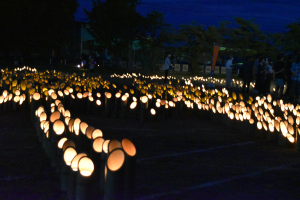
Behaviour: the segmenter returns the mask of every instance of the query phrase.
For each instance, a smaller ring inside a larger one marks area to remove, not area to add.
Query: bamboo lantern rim
[[[100,153],[101,153],[103,149],[103,145],[105,140],[101,137],[98,137],[94,139],[93,144],[93,148],[95,152]]]
[[[103,144],[103,150],[102,148],[103,152],[108,153],[108,145],[110,141],[111,140],[105,140]]]
[[[71,117],[71,114],[69,110],[65,110],[64,115],[64,117]]]
[[[77,153],[74,147],[69,147],[65,149],[63,157],[66,165],[69,166],[71,165],[71,162],[73,159],[77,154]]]
[[[94,129],[92,133],[92,139],[94,139],[98,137],[103,137],[103,132],[99,129]]]
[[[78,118],[77,118],[74,120],[73,129],[76,135],[79,135],[80,126],[81,120]]]
[[[40,99],[41,95],[40,94],[36,92],[36,93],[33,94],[32,98],[37,101]],[[4,92],[2,93],[4,94]],[[3,96],[4,96],[5,95],[3,95]]]
[[[45,121],[43,120],[47,120],[47,116],[46,112],[42,112],[40,115],[40,122]]]
[[[134,100],[130,105],[130,109],[132,109],[136,108],[137,104],[136,100],[135,102]]]
[[[78,164],[78,168],[81,175],[87,177],[91,175],[93,173],[94,169],[94,164],[92,160],[88,157],[84,156],[86,157],[81,157],[79,160]]]
[[[74,122],[75,120],[74,119],[70,119],[69,122],[69,126],[68,124],[69,128],[69,131],[73,133],[74,129],[73,124],[74,126]]]
[[[62,148],[63,152],[64,151],[69,147],[71,147],[75,148],[76,146],[74,142],[70,140],[68,140],[64,142]]]
[[[79,126],[80,128],[80,130],[85,136],[86,132],[87,127],[88,129],[88,124],[85,122],[81,122]]]
[[[71,164],[72,165],[70,165],[72,170],[74,171],[78,171],[78,166],[79,160],[83,157],[88,155],[85,153],[81,153],[79,154],[78,154],[72,159]]]
[[[65,137],[63,138],[61,138],[58,143],[57,145],[59,149],[62,149],[64,144],[68,139]]]
[[[124,163],[125,159],[125,155],[123,151],[121,149],[117,149],[112,152],[111,153],[108,158],[107,161],[107,167],[112,171],[116,171],[120,169]]]
[[[109,153],[113,151],[113,150],[118,148],[122,148],[122,146],[121,142],[120,142],[116,140],[111,140],[108,144],[108,151]]]
[[[53,123],[58,119],[60,118],[60,112],[59,111],[54,111],[51,115],[50,117],[50,121]]]
[[[58,99],[57,98],[57,94],[54,92],[51,93],[51,98],[54,100]]]
[[[62,103],[61,102],[59,99],[58,99],[56,99],[54,103],[55,103],[56,107],[57,106]]]
[[[87,126],[86,132],[86,136],[90,139],[92,139],[92,134],[95,129],[94,127],[90,126],[88,128]]]
[[[133,143],[128,139],[123,139],[122,142],[122,146],[124,150],[128,155],[132,157],[136,155],[136,149]]]
[[[53,129],[56,134],[59,135],[63,134],[65,130],[65,125],[62,121],[58,119],[59,120],[56,120],[53,124]]]
[[[150,111],[152,115],[156,115],[156,112],[154,108],[150,108],[152,109]]]
[[[99,99],[97,101],[96,99],[96,103],[99,107],[101,104],[101,102]]]

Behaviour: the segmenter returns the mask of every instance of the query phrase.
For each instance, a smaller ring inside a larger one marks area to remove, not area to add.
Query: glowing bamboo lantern
[[[108,116],[108,118],[111,114],[111,100],[112,94],[108,92],[106,92],[105,95],[105,108],[106,116]]]
[[[121,107],[121,94],[122,93],[118,92],[115,94],[114,109],[114,114],[117,119],[119,116],[119,111]]]
[[[78,136],[79,135],[80,127],[81,120],[78,118],[76,118],[74,122],[73,127],[74,133]]]
[[[104,158],[102,153],[103,149],[103,146],[105,141],[102,137],[98,137],[96,138],[95,138],[92,145],[93,149],[92,154],[92,160],[94,160],[95,168],[95,176],[98,177],[99,177],[99,189],[100,187],[103,191],[104,189],[104,181],[105,165],[106,155]]]
[[[19,106],[20,96],[18,95],[14,97],[13,100],[13,111],[15,111],[19,109]]]
[[[48,149],[48,148],[47,144],[48,146],[49,129],[49,121],[46,121],[42,123],[41,121],[41,127],[43,131],[42,141],[42,145],[45,150],[46,154]]]
[[[119,116],[123,119],[124,119],[127,111],[127,107],[128,97],[127,95],[123,95],[121,98],[121,116]]]
[[[54,131],[53,130],[53,123],[57,120],[61,118],[61,115],[59,111],[57,111],[53,112],[50,116],[50,130],[49,134],[50,134],[49,136],[51,140],[54,140],[56,138],[55,135]]]
[[[287,139],[286,139],[288,132],[287,128],[284,122],[282,120],[280,123],[280,131],[278,137],[278,144],[281,146],[286,146],[287,144]]]
[[[39,120],[36,125],[37,133],[39,137],[39,141],[42,141],[43,136],[43,132],[42,129],[43,129],[40,125],[42,124],[40,123],[47,120],[47,114],[44,112],[43,111],[40,115]]]
[[[64,163],[66,163],[61,166],[62,167],[61,172],[61,190],[63,191],[67,191],[67,183],[69,172],[69,167],[67,166],[70,166],[73,159],[77,154],[77,152],[74,147],[68,147],[64,150],[63,157]]]
[[[31,104],[31,119],[33,123],[34,121],[34,116],[35,110],[37,110],[40,105],[40,101],[41,95],[38,93],[34,93],[32,96],[32,100],[30,106]]]
[[[88,157],[86,156],[84,156],[80,158],[78,162],[78,169],[79,173],[77,173],[76,188],[76,199],[83,199],[81,200],[88,199],[93,199],[93,195],[94,189],[93,187],[94,183],[92,176],[93,177],[92,175],[94,171],[94,164],[92,160]]]
[[[99,129],[94,129],[94,131],[92,133],[92,138],[93,140],[99,137],[103,137],[103,134],[101,130]]]
[[[106,167],[107,171],[105,179],[105,185],[104,200],[115,199],[119,199],[124,197],[124,184],[125,178],[124,180],[125,169],[124,165],[125,159],[125,154],[123,150],[121,149],[116,149],[110,153],[106,163]]]
[[[68,174],[67,187],[67,195],[68,199],[76,199],[76,191],[77,173],[79,169],[78,168],[79,160],[83,157],[87,156],[87,154],[85,153],[80,153],[76,155],[71,162],[71,169]]]
[[[134,199],[135,178],[136,170],[136,148],[133,143],[129,140],[127,139],[123,139],[121,143],[125,154],[125,161],[124,165],[125,169],[124,191],[125,189],[124,194],[125,199]]]
[[[116,140],[111,140],[108,144],[108,153],[110,153],[114,150],[118,148],[122,148],[121,142],[120,142]]]
[[[61,139],[63,138],[63,134],[65,131],[65,125],[61,120],[57,119],[53,124],[53,129],[56,135],[56,138],[53,143],[56,144],[56,142],[58,146],[63,145],[60,143],[62,143]],[[56,151],[54,146],[52,151],[51,158],[51,163],[53,167],[57,167],[56,168],[57,173],[60,169],[60,158],[61,154],[58,148]],[[63,141],[65,142],[66,141],[66,137]]]

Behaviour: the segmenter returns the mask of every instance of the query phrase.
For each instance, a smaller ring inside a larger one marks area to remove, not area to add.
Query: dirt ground
[[[249,131],[245,132],[241,129],[211,120],[209,116],[199,116],[188,112],[178,117],[142,122],[137,118],[118,119],[112,116],[108,118],[103,114],[97,115],[79,114],[75,115],[90,125],[102,130],[105,138],[110,139],[119,139],[128,138],[135,144],[137,151],[137,158],[134,199],[141,199],[285,199],[299,199],[300,191],[300,160],[299,153],[287,147],[280,147],[276,143],[257,138]],[[15,112],[0,113],[0,124],[1,128],[0,137],[0,199],[66,199],[65,194],[60,191],[60,181],[59,176],[51,166],[50,162],[45,153],[30,120],[29,112],[25,109]]]

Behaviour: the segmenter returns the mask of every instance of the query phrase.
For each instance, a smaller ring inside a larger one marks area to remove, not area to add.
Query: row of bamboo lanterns
[[[90,126],[78,118],[72,119],[69,111],[65,110],[60,100],[51,98],[50,105],[50,118],[47,122],[47,112],[42,105],[35,110],[35,122],[38,132],[39,138],[43,137],[43,146],[47,154],[51,159],[52,166],[56,168],[61,174],[61,189],[67,193],[69,199],[94,199],[89,195],[93,194],[91,189],[95,189],[99,191],[104,191],[104,199],[114,199],[118,198],[127,199],[131,199],[133,193],[134,179],[134,167],[136,151],[134,146],[130,140],[124,139],[120,142],[116,140],[105,140],[101,130]],[[31,109],[35,109],[38,105],[40,98],[39,93],[34,93]],[[59,157],[63,158],[65,163],[61,164]],[[74,172],[79,170],[80,176]],[[73,182],[76,176],[77,181]],[[91,158],[86,156],[91,154]],[[92,178],[93,171],[95,175]]]
[[[182,86],[178,83],[175,87],[170,84],[166,85],[153,84],[134,78],[133,87],[129,88],[123,87],[119,89],[116,85],[110,83],[99,78],[87,80],[82,77],[72,75],[68,76],[64,79],[62,75],[56,74],[60,81],[66,80],[65,84],[56,82],[43,88],[43,82],[33,78],[33,81],[26,82],[26,76],[23,77],[19,86],[12,81],[6,84],[6,88],[13,89],[20,88],[20,91],[29,94],[30,103],[33,111],[37,110],[35,101],[40,98],[43,105],[47,105],[45,113],[53,114],[57,111],[66,118],[55,124],[60,124],[64,123],[65,131],[70,131],[72,138],[78,133],[84,133],[80,128],[81,121],[77,119],[72,120],[64,106],[78,101],[76,106],[83,105],[83,109],[91,102],[97,102],[101,105],[105,102],[106,113],[110,115],[111,111],[112,98],[116,98],[114,102],[131,97],[131,103],[127,104],[123,103],[121,107],[129,106],[134,109],[139,105],[141,110],[146,110],[156,114],[159,108],[163,105],[164,109],[173,108],[179,108],[179,105],[188,110],[193,110],[199,113],[209,114],[212,117],[223,117],[224,121],[229,120],[235,123],[231,124],[243,124],[244,127],[248,127],[259,135],[266,134],[271,136],[273,132],[277,132],[278,142],[281,145],[294,144],[298,144],[299,106],[293,107],[292,105],[284,104],[282,100],[276,101],[272,101],[271,96],[254,98],[250,97],[246,102],[242,95],[230,94],[226,89],[218,90],[206,90],[205,86],[194,86],[192,82],[188,81]],[[48,138],[44,141],[53,141],[49,130],[58,131],[54,127],[55,121],[49,122],[43,121],[43,139]],[[77,142],[77,146],[69,149],[68,152],[75,154],[76,148],[83,149],[90,142]],[[87,138],[91,131],[79,141],[88,141]],[[91,137],[94,140],[104,144],[104,140]],[[44,75],[44,82],[53,76]],[[81,103],[82,98],[90,100],[85,104]],[[54,144],[48,142],[48,147],[53,150]],[[80,84],[84,83],[88,85],[81,85],[73,82],[80,80]],[[54,154],[48,152],[48,156],[52,158]],[[33,89],[42,93],[32,93]],[[55,103],[58,98],[61,103]],[[33,75],[31,71],[30,76],[35,76],[36,72]],[[143,111],[140,117],[143,120]],[[56,165],[55,158],[52,164]],[[90,101],[94,96],[96,100]],[[98,80],[100,83],[93,85]],[[76,160],[75,166],[79,166]],[[53,106],[48,106],[52,102]],[[27,87],[21,87],[22,84]],[[85,89],[84,93],[80,92]]]

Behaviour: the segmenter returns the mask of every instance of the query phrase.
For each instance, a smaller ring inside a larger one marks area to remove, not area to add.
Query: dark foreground
[[[178,119],[169,119],[162,121],[141,123],[137,120],[119,119],[81,115],[77,117],[91,125],[102,130],[105,138],[129,138],[137,147],[137,166],[135,186],[135,199],[261,199],[300,199],[300,153],[284,147],[280,147],[274,143],[256,139],[251,134],[247,134],[237,129],[217,123],[205,117],[198,117],[187,114]],[[24,110],[19,112],[0,113],[0,199],[66,199],[60,188],[59,176],[55,172],[46,156],[31,124],[28,112]]]

